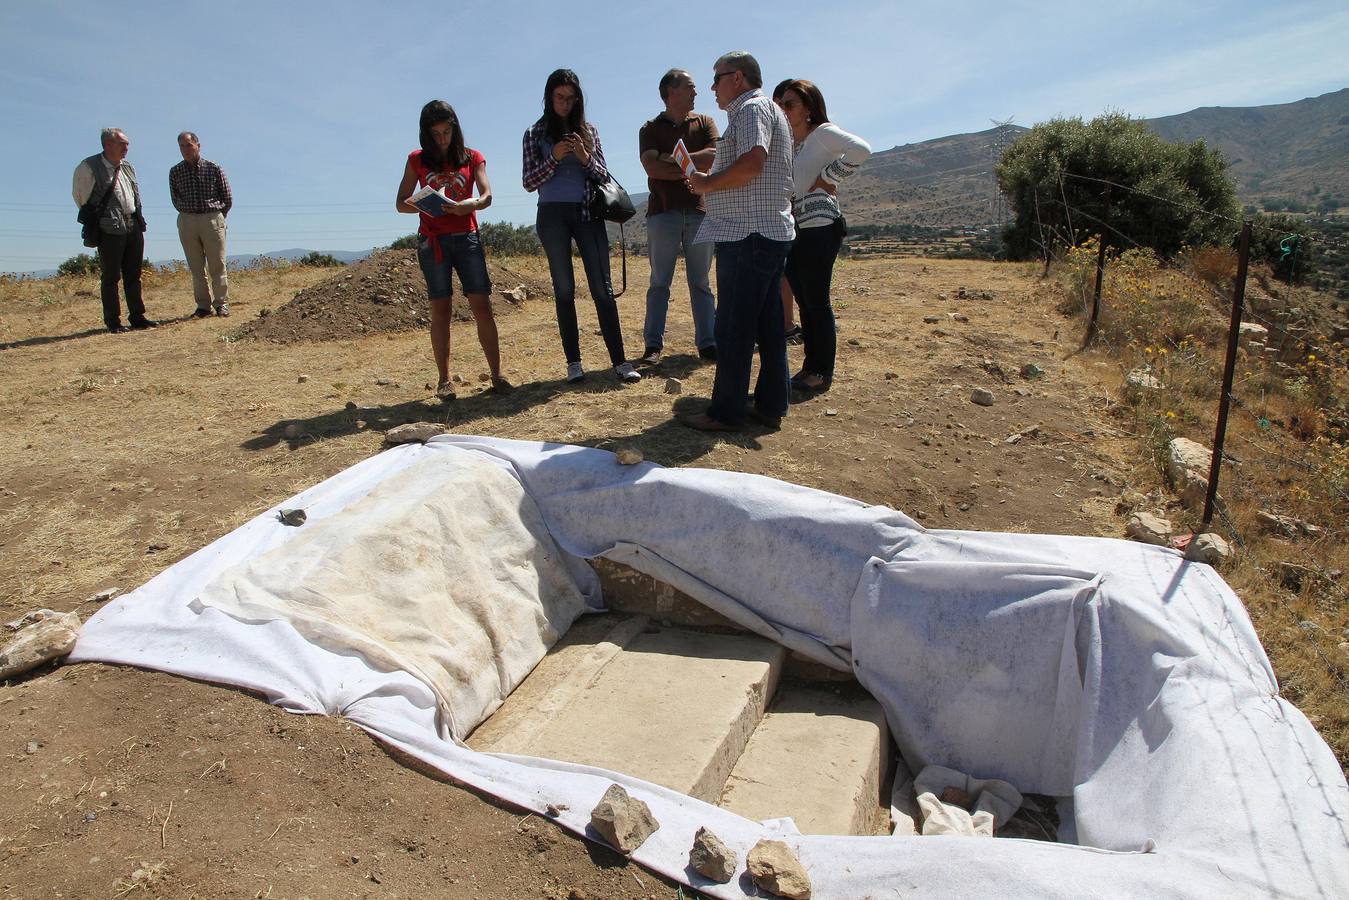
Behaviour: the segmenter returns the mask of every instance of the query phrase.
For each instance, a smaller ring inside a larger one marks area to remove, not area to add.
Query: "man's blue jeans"
[[[756,233],[740,241],[716,243],[717,301],[715,332],[718,359],[711,401],[706,414],[723,423],[737,425],[743,423],[755,344],[758,344],[760,368],[753,399],[756,409],[764,415],[781,416],[787,413],[789,396],[788,365],[780,283],[791,242],[770,240]]]
[[[581,362],[578,325],[575,304],[575,281],[571,247],[574,241],[579,250],[602,334],[612,365],[617,366],[625,360],[618,310],[611,283],[608,235],[603,221],[581,221],[581,203],[541,202],[538,207],[536,229],[548,261],[554,293],[556,315],[567,363]]]
[[[647,218],[648,254],[650,265],[650,285],[647,292],[644,337],[646,347],[660,349],[664,347],[664,336],[671,286],[678,256],[683,253],[695,332],[695,346],[700,350],[715,345],[715,301],[709,280],[714,246],[711,242],[696,244],[694,239],[705,214],[695,209],[679,209],[656,214]]]

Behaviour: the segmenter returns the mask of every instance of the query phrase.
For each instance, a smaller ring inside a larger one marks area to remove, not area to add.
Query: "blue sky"
[[[646,189],[637,156],[637,129],[661,108],[655,84],[671,65],[691,69],[700,88],[699,109],[724,120],[707,88],[714,58],[730,49],[747,49],[759,58],[769,85],[787,76],[811,78],[823,88],[833,120],[870,140],[877,149],[990,127],[993,117],[1028,125],[1059,115],[1093,116],[1111,108],[1149,118],[1206,106],[1242,106],[1289,102],[1349,86],[1349,5],[1338,2],[1061,3],[1034,0],[935,4],[788,0],[765,4],[579,3],[503,2],[473,5],[333,2],[17,2],[0,9],[0,272],[48,269],[82,249],[68,188],[77,161],[98,150],[98,129],[111,124],[127,130],[149,220],[147,255],[156,260],[181,257],[167,186],[168,167],[180,160],[174,137],[184,128],[200,134],[204,155],[224,166],[236,194],[228,241],[231,254],[281,249],[361,250],[415,230],[415,218],[393,212],[393,197],[407,153],[417,145],[417,113],[426,100],[444,97],[457,107],[469,144],[485,153],[496,199],[484,220],[532,223],[535,198],[520,189],[520,135],[540,113],[545,76],[562,65],[578,71],[612,171],[633,193]]]

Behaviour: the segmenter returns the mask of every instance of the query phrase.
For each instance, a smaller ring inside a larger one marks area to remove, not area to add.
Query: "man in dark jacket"
[[[122,323],[118,284],[124,283],[130,328],[139,330],[156,327],[157,323],[146,317],[141,288],[141,271],[144,254],[144,232],[146,227],[135,168],[125,158],[129,149],[129,140],[120,128],[104,128],[101,133],[103,152],[86,158],[76,167],[73,178],[72,193],[76,205],[82,207],[91,202],[98,215],[101,236],[98,246],[101,274],[101,297],[105,324],[110,333],[117,334],[128,330]]]

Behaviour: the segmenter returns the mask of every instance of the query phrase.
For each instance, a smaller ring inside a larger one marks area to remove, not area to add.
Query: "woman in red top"
[[[452,272],[457,270],[462,290],[470,306],[495,390],[509,389],[510,385],[500,374],[498,336],[490,301],[491,287],[475,214],[492,203],[491,189],[482,153],[466,147],[455,110],[444,100],[427,102],[420,114],[420,149],[410,152],[395,203],[399,212],[420,214],[417,256],[427,284],[431,308],[430,325],[432,349],[439,376],[437,396],[450,401],[455,396],[449,377]],[[450,201],[441,213],[433,216],[407,201],[419,186],[439,189]]]

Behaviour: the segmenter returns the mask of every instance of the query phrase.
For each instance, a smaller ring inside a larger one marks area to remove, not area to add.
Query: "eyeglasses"
[[[714,73],[714,77],[711,84],[714,89],[721,79],[726,76],[737,74],[738,70],[730,70],[718,73]]]

